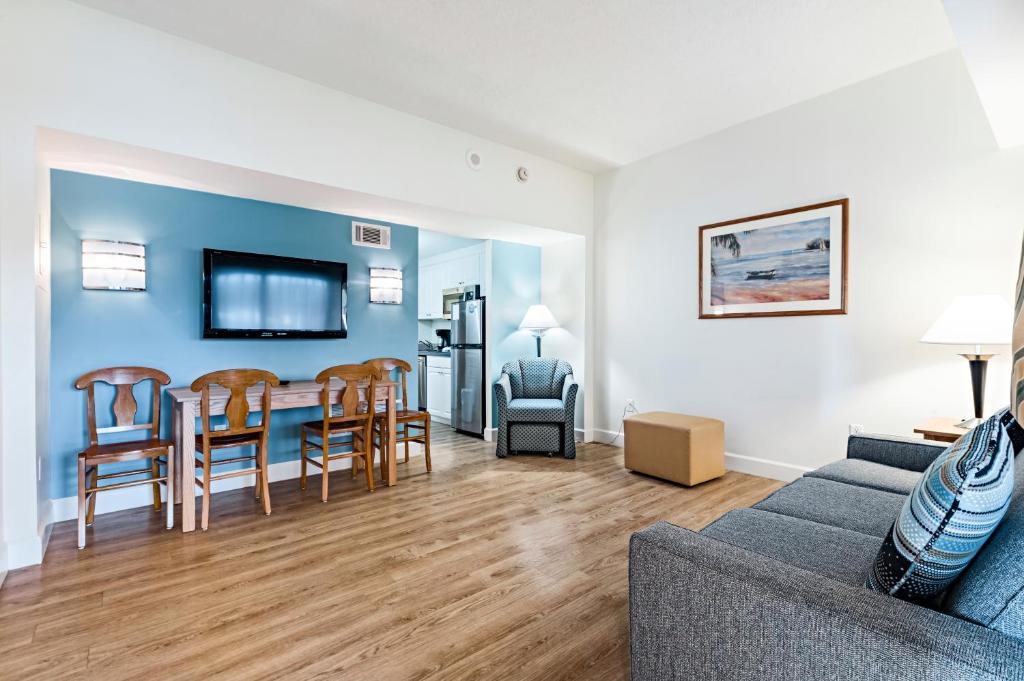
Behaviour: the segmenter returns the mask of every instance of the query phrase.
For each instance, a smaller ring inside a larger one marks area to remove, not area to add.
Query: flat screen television
[[[203,288],[204,338],[347,338],[347,265],[343,263],[212,249],[204,249]]]

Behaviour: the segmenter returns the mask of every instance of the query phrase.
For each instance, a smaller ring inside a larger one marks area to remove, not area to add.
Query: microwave
[[[443,301],[442,310],[442,318],[447,319],[452,319],[452,307],[460,302],[467,300],[473,300],[480,297],[480,289],[479,285],[463,285],[442,290]]]

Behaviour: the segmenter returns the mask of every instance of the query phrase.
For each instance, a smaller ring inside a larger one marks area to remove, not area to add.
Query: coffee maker
[[[440,329],[435,332],[439,339],[438,350],[442,351],[450,345],[450,330],[444,329]]]

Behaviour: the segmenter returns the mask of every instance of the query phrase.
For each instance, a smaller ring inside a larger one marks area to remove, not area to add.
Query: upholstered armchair
[[[503,457],[516,452],[542,452],[563,454],[565,458],[575,458],[574,417],[578,384],[574,381],[572,366],[563,360],[539,358],[517,360],[504,364],[500,378],[494,387],[499,419],[497,457]]]

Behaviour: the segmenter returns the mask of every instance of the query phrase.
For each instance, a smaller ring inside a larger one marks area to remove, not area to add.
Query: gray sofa
[[[697,534],[662,521],[631,536],[629,565],[631,681],[665,681],[679,679],[866,679],[959,680],[1024,679],[1024,458],[1016,458],[1014,498],[1002,524],[965,572],[933,607],[918,606],[865,588],[864,580],[884,537],[922,472],[944,448],[923,441],[860,435],[849,438],[847,457],[811,472],[748,509],[732,510]]]

